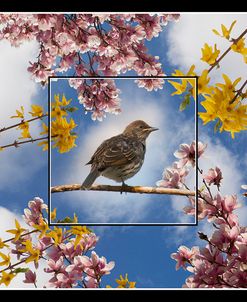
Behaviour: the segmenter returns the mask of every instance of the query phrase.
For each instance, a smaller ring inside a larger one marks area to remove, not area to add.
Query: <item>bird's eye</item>
[[[141,124],[140,126],[141,130],[143,127]]]

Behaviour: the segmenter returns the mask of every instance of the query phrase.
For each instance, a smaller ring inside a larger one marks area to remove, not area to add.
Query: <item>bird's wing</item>
[[[143,148],[142,144],[135,140],[128,137],[122,135],[118,135],[107,140],[102,143],[98,148],[92,157],[89,163],[97,166],[99,170],[103,170],[108,167],[124,165],[137,158],[138,156],[138,149]]]

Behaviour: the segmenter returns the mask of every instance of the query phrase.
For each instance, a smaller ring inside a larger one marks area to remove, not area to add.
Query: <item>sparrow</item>
[[[158,128],[152,127],[142,120],[136,120],[129,124],[121,134],[112,137],[102,142],[86,165],[91,165],[91,171],[84,181],[81,186],[81,190],[85,190],[89,189],[97,178],[101,175],[117,182],[121,182],[123,187],[125,185],[125,181],[135,175],[141,168],[143,164],[146,151],[146,140],[151,132],[158,130]]]

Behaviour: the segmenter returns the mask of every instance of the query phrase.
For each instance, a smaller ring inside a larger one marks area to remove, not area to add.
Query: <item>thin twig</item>
[[[104,191],[117,192],[121,192],[151,194],[159,194],[178,195],[182,195],[195,196],[195,192],[193,191],[178,189],[167,188],[155,187],[133,186],[121,186],[101,185],[94,185],[88,190],[93,191]],[[73,191],[80,190],[81,188],[81,184],[66,184],[68,185],[63,185],[51,187],[51,193],[56,193],[60,192]]]
[[[43,117],[47,117],[48,115],[49,114],[45,114],[39,117],[35,117],[31,119],[27,120],[22,119],[22,121],[18,123],[8,127],[1,128],[0,131],[1,132],[3,132],[10,129],[14,128],[27,122],[31,122],[38,119],[42,119]]]
[[[214,64],[208,69],[208,73],[218,65],[221,60],[225,57],[228,52],[230,52],[231,48],[231,46],[235,44],[247,33],[247,29],[245,29],[240,35],[237,39],[233,39],[234,42],[233,43],[219,58],[220,59],[216,60]]]
[[[14,143],[8,144],[9,145],[0,146],[0,149],[2,149],[10,147],[17,147],[15,148],[19,147],[19,145],[28,143],[32,143],[36,141],[45,140],[43,139],[48,139],[48,136],[47,136],[45,137],[44,137],[33,139],[28,140],[20,142],[16,140],[15,139]]]
[[[32,231],[25,233],[21,235],[20,236],[21,239],[23,237],[29,235],[33,233],[38,232],[38,230],[32,230]],[[13,237],[9,239],[3,241],[3,243],[6,243],[11,241],[15,239],[15,237]]]
[[[240,88],[241,89],[238,89],[236,94],[233,99],[228,103],[231,104],[237,99],[239,95],[241,95],[242,92],[244,87],[247,85],[247,79]]]

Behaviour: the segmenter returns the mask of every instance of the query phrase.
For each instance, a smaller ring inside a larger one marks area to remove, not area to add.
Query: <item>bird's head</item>
[[[160,129],[153,127],[149,126],[148,124],[141,120],[136,120],[128,125],[125,129],[123,133],[123,134],[127,135],[136,136],[140,139],[144,140],[148,137],[150,133]]]

